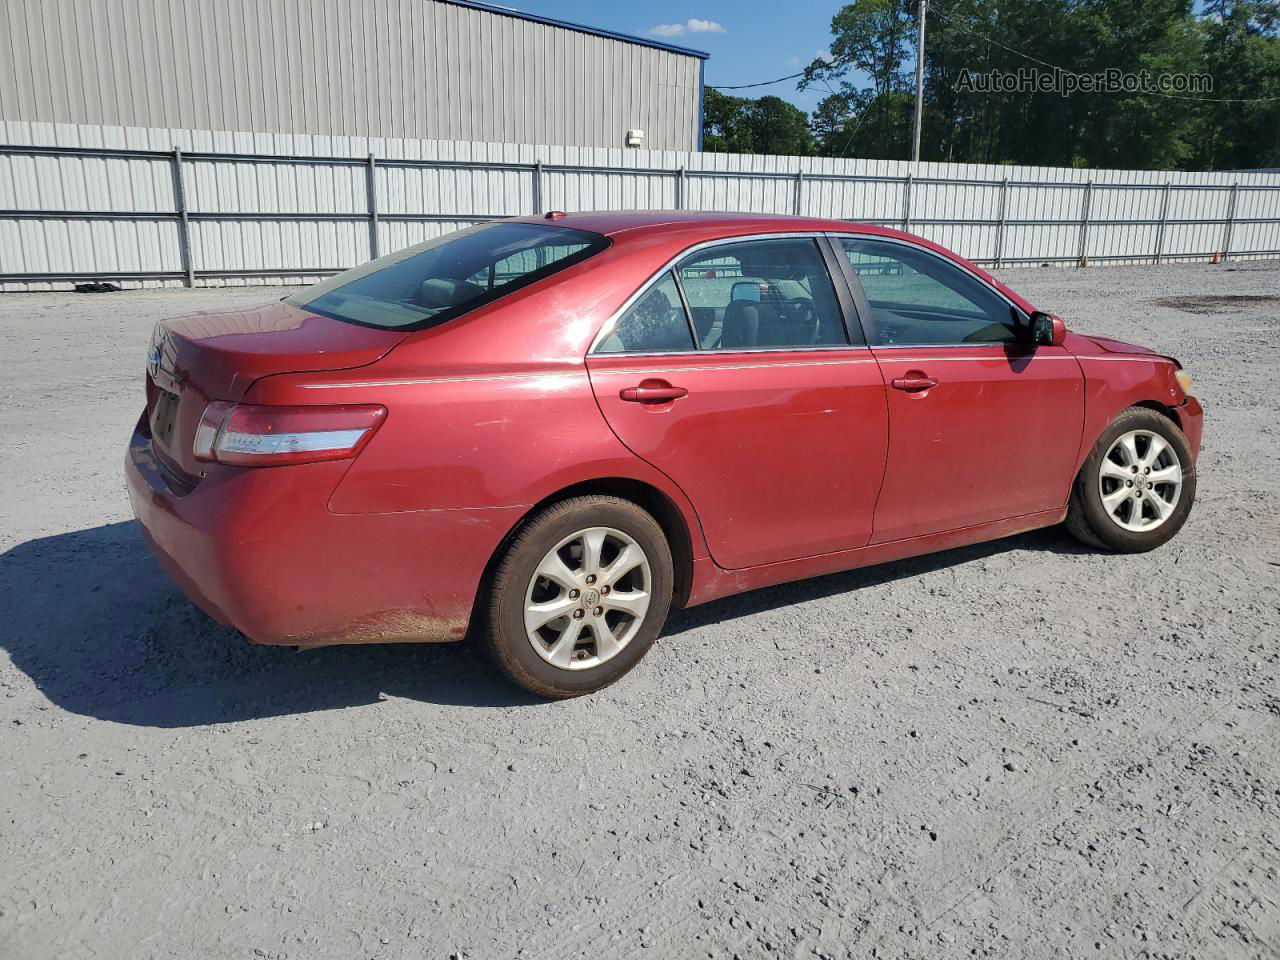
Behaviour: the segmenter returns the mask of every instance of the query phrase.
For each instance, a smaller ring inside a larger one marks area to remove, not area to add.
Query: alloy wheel
[[[1123,529],[1134,532],[1145,532],[1160,527],[1173,514],[1181,496],[1183,481],[1182,466],[1172,444],[1159,434],[1149,430],[1139,429],[1126,432],[1115,440],[1100,463],[1098,481],[1103,509],[1112,521]]]
[[[531,579],[525,596],[524,623],[529,642],[541,658],[559,669],[578,670],[600,666],[622,651],[639,630],[651,603],[652,580],[649,561],[639,543],[626,533],[611,527],[590,527],[567,536],[543,557]]]

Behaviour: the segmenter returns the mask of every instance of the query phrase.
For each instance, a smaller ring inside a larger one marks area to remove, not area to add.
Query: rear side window
[[[729,243],[697,252],[679,263],[677,273],[686,296],[702,349],[733,350],[781,349],[845,345],[849,343],[834,288],[818,245],[814,239],[781,238]]]
[[[693,351],[695,347],[687,319],[673,275],[669,271],[645,292],[619,319],[612,333],[602,341],[596,349],[596,353],[640,353]]]
[[[325,280],[289,298],[288,302],[316,313],[365,326],[389,329],[412,330],[437,325],[580,262],[604,250],[610,242],[604,236],[568,228],[520,222],[502,222],[469,228],[405,249]]]

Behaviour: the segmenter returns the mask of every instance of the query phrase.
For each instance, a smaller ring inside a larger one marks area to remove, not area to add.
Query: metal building
[[[615,147],[627,145],[687,152],[700,146],[703,52],[463,0],[0,0],[0,120],[148,127]],[[644,131],[642,141],[628,143],[628,131]]]

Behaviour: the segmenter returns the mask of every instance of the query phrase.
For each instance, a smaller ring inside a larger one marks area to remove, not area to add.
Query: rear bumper
[[[215,469],[189,493],[174,488],[151,452],[149,439],[135,430],[126,456],[125,473],[132,508],[160,564],[190,599],[216,619],[260,643],[298,645],[376,642],[435,642],[460,639],[466,631],[485,565],[525,508],[422,511],[386,514],[335,514],[328,509],[329,498],[350,463],[345,461],[272,468]]]

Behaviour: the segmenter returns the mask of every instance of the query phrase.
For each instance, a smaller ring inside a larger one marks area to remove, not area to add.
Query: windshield
[[[316,313],[365,326],[389,329],[411,330],[437,325],[591,257],[607,247],[610,242],[602,235],[567,228],[522,222],[502,222],[473,226],[399,251],[337,275],[287,298],[288,302]]]

